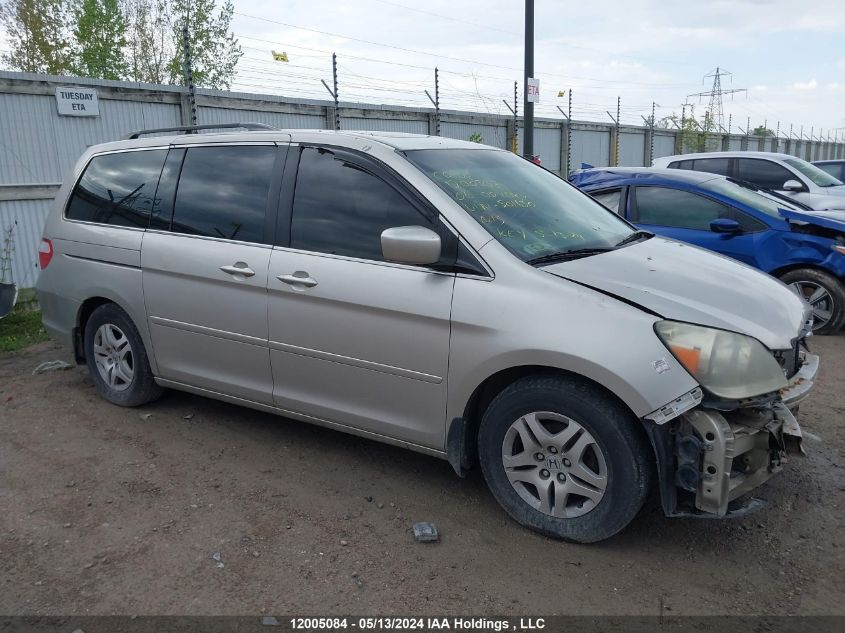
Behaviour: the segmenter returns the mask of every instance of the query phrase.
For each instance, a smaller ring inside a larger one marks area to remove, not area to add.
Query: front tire
[[[636,515],[650,491],[653,473],[650,447],[631,412],[598,387],[580,379],[551,374],[538,374],[516,381],[498,395],[483,414],[478,437],[479,458],[484,476],[495,498],[517,522],[551,537],[583,543],[595,542],[608,538],[623,529]]]
[[[810,303],[813,309],[814,326],[813,332],[820,335],[835,334],[845,325],[845,285],[835,277],[823,271],[810,268],[791,270],[781,276],[781,280],[792,287],[795,292]]]
[[[115,304],[104,304],[93,311],[85,325],[84,344],[86,362],[99,395],[108,401],[119,406],[133,407],[145,404],[159,398],[163,391],[155,382],[141,337],[135,325],[125,311]]]

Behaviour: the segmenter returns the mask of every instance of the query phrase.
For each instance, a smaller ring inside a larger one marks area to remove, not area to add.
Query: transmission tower
[[[699,100],[704,97],[709,97],[708,111],[709,115],[706,119],[705,124],[705,132],[715,131],[720,133],[724,128],[723,96],[742,92],[746,92],[746,89],[722,89],[722,77],[731,77],[732,73],[718,67],[715,70],[705,75],[703,81],[711,77],[713,78],[713,83],[710,91],[688,95],[688,97],[699,97]]]

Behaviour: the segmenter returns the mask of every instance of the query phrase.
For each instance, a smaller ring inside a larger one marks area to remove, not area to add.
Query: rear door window
[[[277,150],[275,146],[231,146],[188,147],[183,163],[175,197],[171,230],[173,232],[255,243],[271,243],[266,227],[268,200]]]
[[[693,161],[693,170],[700,171],[722,175],[729,175],[730,158],[707,158],[705,159],[697,159]]]
[[[782,190],[784,183],[788,180],[799,180],[797,176],[784,167],[766,159],[738,158],[736,162],[736,178],[752,183],[763,189]]]
[[[155,207],[157,185],[167,152],[166,148],[105,154],[93,157],[73,191],[65,213],[68,219],[128,227],[147,228],[150,216]]]
[[[736,219],[731,208],[695,193],[662,187],[650,186],[648,187],[637,187],[635,195],[637,214],[636,222],[649,225],[710,231],[710,223],[714,220],[720,218]]]

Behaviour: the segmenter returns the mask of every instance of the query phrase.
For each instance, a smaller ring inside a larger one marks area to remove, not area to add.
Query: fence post
[[[506,143],[507,147],[510,151],[517,152],[517,136],[518,132],[514,118],[509,117],[505,120],[506,134]]]
[[[562,177],[568,179],[568,174],[569,170],[568,165],[569,160],[568,133],[568,128],[571,122],[567,121],[562,121],[560,124],[560,173]]]
[[[434,113],[430,113],[427,115],[428,121],[428,134],[431,136],[439,136],[438,114]]]
[[[184,92],[180,94],[179,110],[180,120],[180,126],[187,126],[194,125],[193,116],[193,104],[190,95]]]

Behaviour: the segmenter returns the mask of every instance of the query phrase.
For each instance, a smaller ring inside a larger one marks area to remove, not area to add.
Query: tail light
[[[51,261],[54,252],[51,240],[43,237],[39,249],[39,263],[41,270],[45,270]]]

